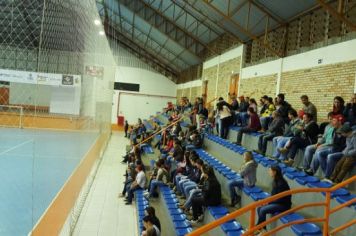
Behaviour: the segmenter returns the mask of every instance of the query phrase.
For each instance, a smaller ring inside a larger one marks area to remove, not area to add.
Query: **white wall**
[[[42,106],[50,106],[51,96],[51,87],[53,86],[45,85],[30,84],[20,83],[12,83],[11,81],[9,91],[10,91],[9,98],[9,103],[12,104],[35,105]]]
[[[241,45],[224,53],[220,55],[208,60],[203,63],[203,69],[205,69],[219,64],[237,57],[242,56],[243,52],[243,45]],[[237,72],[239,71],[235,71],[235,73]]]
[[[202,86],[202,82],[204,82],[200,79],[198,79],[196,80],[177,85],[177,89],[191,88],[192,87]]]
[[[128,119],[129,123],[136,123],[138,117],[145,119],[156,112],[161,111],[168,101],[175,101],[177,85],[163,75],[147,70],[136,68],[119,66],[116,70],[115,81],[118,82],[140,84],[140,90],[139,94],[144,95],[155,95],[153,96],[144,96],[124,95],[120,96],[120,105],[118,102],[119,92],[127,93],[129,91],[119,91],[115,90],[113,98],[112,113],[112,123],[117,123],[117,115],[123,116]],[[167,96],[165,97],[156,97],[158,96]],[[129,92],[134,94],[136,92]],[[118,110],[118,106],[119,105],[119,112]]]

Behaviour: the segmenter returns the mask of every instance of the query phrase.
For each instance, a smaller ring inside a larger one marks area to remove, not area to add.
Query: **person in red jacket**
[[[241,141],[242,139],[243,133],[255,132],[261,129],[261,125],[260,120],[258,116],[253,107],[249,107],[247,111],[249,118],[248,125],[240,129],[240,131],[238,132],[236,144],[241,145]]]

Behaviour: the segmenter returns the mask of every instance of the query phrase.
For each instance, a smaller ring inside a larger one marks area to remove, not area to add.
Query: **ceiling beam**
[[[283,57],[282,53],[277,51],[272,48],[266,40],[263,40],[266,38],[259,38],[250,31],[242,26],[231,18],[231,17],[227,15],[215,6],[211,4],[208,0],[204,0],[204,3],[212,9],[219,14],[226,20],[229,22],[230,22],[240,31],[245,34],[250,38],[258,41],[262,41],[262,45],[269,51],[275,55],[279,57]]]
[[[336,10],[328,4],[323,0],[317,0],[318,2],[322,7],[325,11],[327,11],[338,20],[344,23],[345,23],[346,26],[353,31],[356,31],[356,24],[355,24],[349,20],[343,15],[341,14]]]
[[[242,39],[241,39],[233,33],[227,29],[225,27],[221,22],[213,22],[216,24],[227,33],[227,34],[236,39],[239,43],[243,44],[244,43]],[[195,6],[195,4],[197,1],[197,0],[193,3],[192,4],[187,0],[182,0],[194,10],[198,12],[202,15],[210,20],[211,20],[208,16]],[[220,34],[219,36],[221,36]]]
[[[248,1],[262,12],[267,15],[274,20],[280,25],[285,25],[285,22],[280,17],[276,16],[269,11],[266,6],[265,6],[260,3],[258,3],[253,0],[250,0]]]
[[[233,10],[231,13],[228,9],[228,16],[230,16],[230,17],[235,15],[249,0],[246,0],[244,1],[240,4],[234,9]]]
[[[208,20],[209,20],[215,25],[217,25],[213,22],[208,18],[204,16],[204,19],[202,20],[195,16],[194,13],[190,12],[186,7],[188,5],[189,7],[189,4],[186,3],[185,2],[183,7],[181,1],[174,1],[174,4],[181,8],[186,12],[192,17],[196,20],[201,23],[211,31],[218,36],[222,35],[221,34],[221,33],[212,28],[211,25],[206,22]]]
[[[186,48],[191,51],[192,54],[198,56],[201,51],[205,49],[212,50],[212,49],[208,47],[205,43],[194,35],[184,29],[178,25],[176,23],[166,16],[160,11],[148,4],[144,1],[140,0],[136,1],[128,0],[122,0],[119,2],[125,6],[134,13],[138,15],[147,22],[152,25],[168,37],[184,48]],[[144,12],[153,12],[160,17],[160,23],[156,19],[158,18],[152,18],[146,16],[150,15]],[[190,50],[188,42],[193,42],[194,46],[195,44],[194,50]],[[141,10],[139,10],[140,6],[146,6]],[[180,40],[183,38],[188,40]]]

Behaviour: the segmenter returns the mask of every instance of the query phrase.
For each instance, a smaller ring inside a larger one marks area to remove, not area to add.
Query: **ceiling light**
[[[103,35],[101,36],[105,35],[104,31],[100,31],[99,34],[99,35]]]
[[[94,21],[95,26],[96,25],[100,25],[101,21],[97,19],[95,20]]]

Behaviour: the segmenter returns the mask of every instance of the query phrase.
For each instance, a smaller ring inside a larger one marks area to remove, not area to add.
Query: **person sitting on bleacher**
[[[163,144],[164,146],[164,147],[160,149],[160,152],[163,154],[161,155],[165,155],[164,158],[167,154],[167,153],[171,151],[173,147],[174,142],[174,138],[171,135],[167,134],[165,142],[167,143]]]
[[[269,126],[268,130],[260,135],[258,141],[258,149],[260,149],[256,152],[262,153],[264,155],[266,151],[267,147],[267,142],[271,140],[276,136],[279,136],[283,134],[284,124],[285,124],[283,119],[278,111],[274,111],[272,115],[273,117],[273,119]]]
[[[181,126],[179,122],[178,122],[174,124],[170,132],[171,135],[177,137],[180,131],[182,131],[182,130]]]
[[[348,122],[350,127],[354,130],[356,130],[356,94],[354,94],[350,102],[346,104],[344,111],[344,115],[346,119],[346,122]]]
[[[293,165],[295,157],[297,153],[298,149],[302,149],[309,145],[316,143],[319,131],[319,128],[317,124],[314,120],[312,115],[306,112],[303,116],[303,122],[302,124],[295,127],[297,129],[296,133],[298,133],[291,139],[290,139],[284,147],[279,149],[279,152],[283,154],[288,152],[287,160],[284,161],[284,163],[290,166]]]
[[[134,196],[134,192],[139,189],[144,189],[146,184],[146,178],[142,165],[138,165],[137,167],[136,165],[136,170],[137,174],[135,180],[131,185],[129,190],[128,191],[128,195],[126,199],[124,200],[126,201],[125,205],[130,205],[132,204],[132,200]]]
[[[185,136],[184,131],[180,131],[177,138],[181,143],[181,144],[183,148],[186,144]]]
[[[228,183],[229,190],[230,192],[231,203],[231,207],[233,207],[240,202],[241,198],[235,191],[235,187],[239,187],[240,188],[244,186],[247,187],[254,187],[256,182],[256,173],[258,164],[255,161],[251,152],[249,151],[248,151],[243,154],[244,159],[244,163],[241,167],[239,173],[243,179],[244,180],[238,179],[230,180]]]
[[[336,116],[340,117],[344,117],[344,110],[345,108],[344,103],[344,99],[341,97],[339,96],[335,96],[333,102],[333,107],[332,111],[328,113],[328,119],[330,115],[331,117],[329,120],[334,117]],[[320,134],[323,134],[327,125],[329,125],[329,122],[324,122],[320,124]]]
[[[151,216],[148,215],[143,217],[143,223],[146,230],[142,231],[142,232],[141,236],[148,236],[153,235],[160,236],[161,234],[160,230],[159,229],[156,225],[154,225],[153,221],[154,221]]]
[[[174,109],[174,104],[171,102],[167,102],[167,107],[163,109],[164,113],[166,113],[166,115],[169,111],[173,111]]]
[[[135,140],[132,142],[131,149],[129,152],[128,151],[124,157],[123,155],[123,161],[120,163],[124,164],[128,162],[134,157],[136,156],[136,158],[141,155],[140,149],[138,145],[137,146],[137,141]]]
[[[221,187],[214,173],[214,171],[212,167],[205,165],[203,171],[203,177],[204,181],[201,187],[202,191],[202,196],[198,196],[193,198],[192,201],[192,206],[193,216],[190,222],[194,224],[202,220],[203,215],[203,207],[212,206],[217,206],[221,204]]]
[[[353,131],[349,125],[345,124],[338,130],[342,135],[346,137],[346,146],[344,150],[340,153],[341,159],[337,163],[335,167],[335,157],[329,155],[328,158],[327,172],[325,175],[326,181],[335,183],[339,183],[343,181],[347,173],[353,169],[356,163],[356,131]],[[329,180],[329,174],[333,169],[333,171]]]
[[[169,181],[169,174],[164,165],[164,160],[162,159],[160,159],[156,162],[157,174],[156,176],[152,176],[150,182],[149,186],[148,191],[144,193],[144,196],[148,198],[154,197],[158,195],[156,191],[157,186],[162,185],[166,185]]]
[[[303,165],[305,172],[310,175],[314,175],[318,169],[320,165],[325,174],[326,168],[326,159],[329,154],[342,151],[346,145],[346,138],[336,132],[337,129],[341,127],[344,117],[340,115],[332,117],[331,127],[327,130],[325,135],[325,139],[323,139],[319,142],[313,147],[308,146],[305,153]],[[313,149],[315,153],[313,157],[313,155]]]
[[[178,139],[174,139],[173,144],[173,148],[171,148],[168,154],[163,154],[162,157],[166,159],[166,161],[165,163],[168,169],[171,167],[171,163],[174,161],[181,161],[183,160],[184,152],[183,147],[182,149],[181,144],[179,140]]]
[[[279,150],[285,146],[288,142],[291,139],[299,133],[297,128],[296,127],[301,125],[302,122],[298,117],[297,111],[291,108],[288,112],[288,116],[290,120],[290,121],[287,127],[284,132],[283,136],[277,136],[273,138],[273,148],[274,152],[272,157],[275,159],[286,160],[287,158],[286,156],[287,152],[281,153]]]
[[[192,200],[197,197],[202,195],[202,190],[200,186],[202,186],[204,182],[204,178],[203,171],[205,167],[207,164],[202,164],[201,169],[202,174],[201,175],[198,183],[194,186],[193,186],[194,188],[189,187],[189,190],[185,192],[187,193],[186,200],[184,203],[180,204],[180,209],[181,209],[186,212],[185,213],[189,214],[189,210],[192,206]],[[180,196],[183,198],[186,196]]]
[[[196,161],[199,159],[198,156],[195,151],[191,151],[190,153],[189,151],[189,158],[186,160],[186,164],[184,172],[177,173],[173,182],[173,183],[175,186],[173,190],[178,193],[180,194],[183,193],[183,183],[200,177],[199,170],[196,166]],[[197,177],[195,176],[199,176],[199,177]]]
[[[269,214],[273,215],[274,214],[278,212],[279,213],[283,212],[290,209],[292,204],[291,198],[291,194],[287,196],[283,197],[269,203],[257,209],[258,215],[258,220],[257,225],[262,223],[266,221],[266,215]],[[279,166],[271,166],[269,169],[269,174],[272,178],[273,179],[271,195],[275,195],[291,189],[290,188],[287,182],[284,178],[281,170]],[[266,232],[266,226],[265,226],[259,231],[260,235],[264,235],[262,234]]]
[[[156,215],[155,212],[155,208],[151,206],[149,206],[145,209],[144,214],[145,212],[145,216],[147,216],[151,217],[152,223],[153,225],[157,226],[157,227],[161,232],[161,225],[160,221]]]
[[[259,118],[257,114],[252,107],[249,107],[247,112],[249,116],[249,119],[248,124],[246,127],[242,127],[239,131],[237,137],[236,145],[241,145],[242,137],[244,133],[255,132],[261,129],[260,119]]]
[[[189,194],[190,191],[196,187],[200,180],[202,172],[202,167],[204,163],[201,159],[197,158],[194,162],[193,159],[192,160],[192,164],[194,163],[194,167],[192,172],[188,178],[180,180],[176,189],[176,193],[179,195],[183,195],[183,197],[188,198]]]
[[[192,135],[189,137],[188,142],[188,143],[185,148],[187,149],[185,150],[190,150],[198,148],[201,148],[203,144],[203,141],[201,135],[198,130],[194,130]]]
[[[270,122],[272,119],[272,115],[273,113],[276,109],[274,104],[273,103],[273,98],[272,98],[265,95],[261,98],[264,102],[264,104],[260,114],[261,114],[260,120],[262,129],[264,131],[268,129],[268,126]]]
[[[138,122],[138,124],[136,126],[137,131],[137,135],[143,135],[143,137],[146,131],[146,128],[141,119],[139,117]]]

